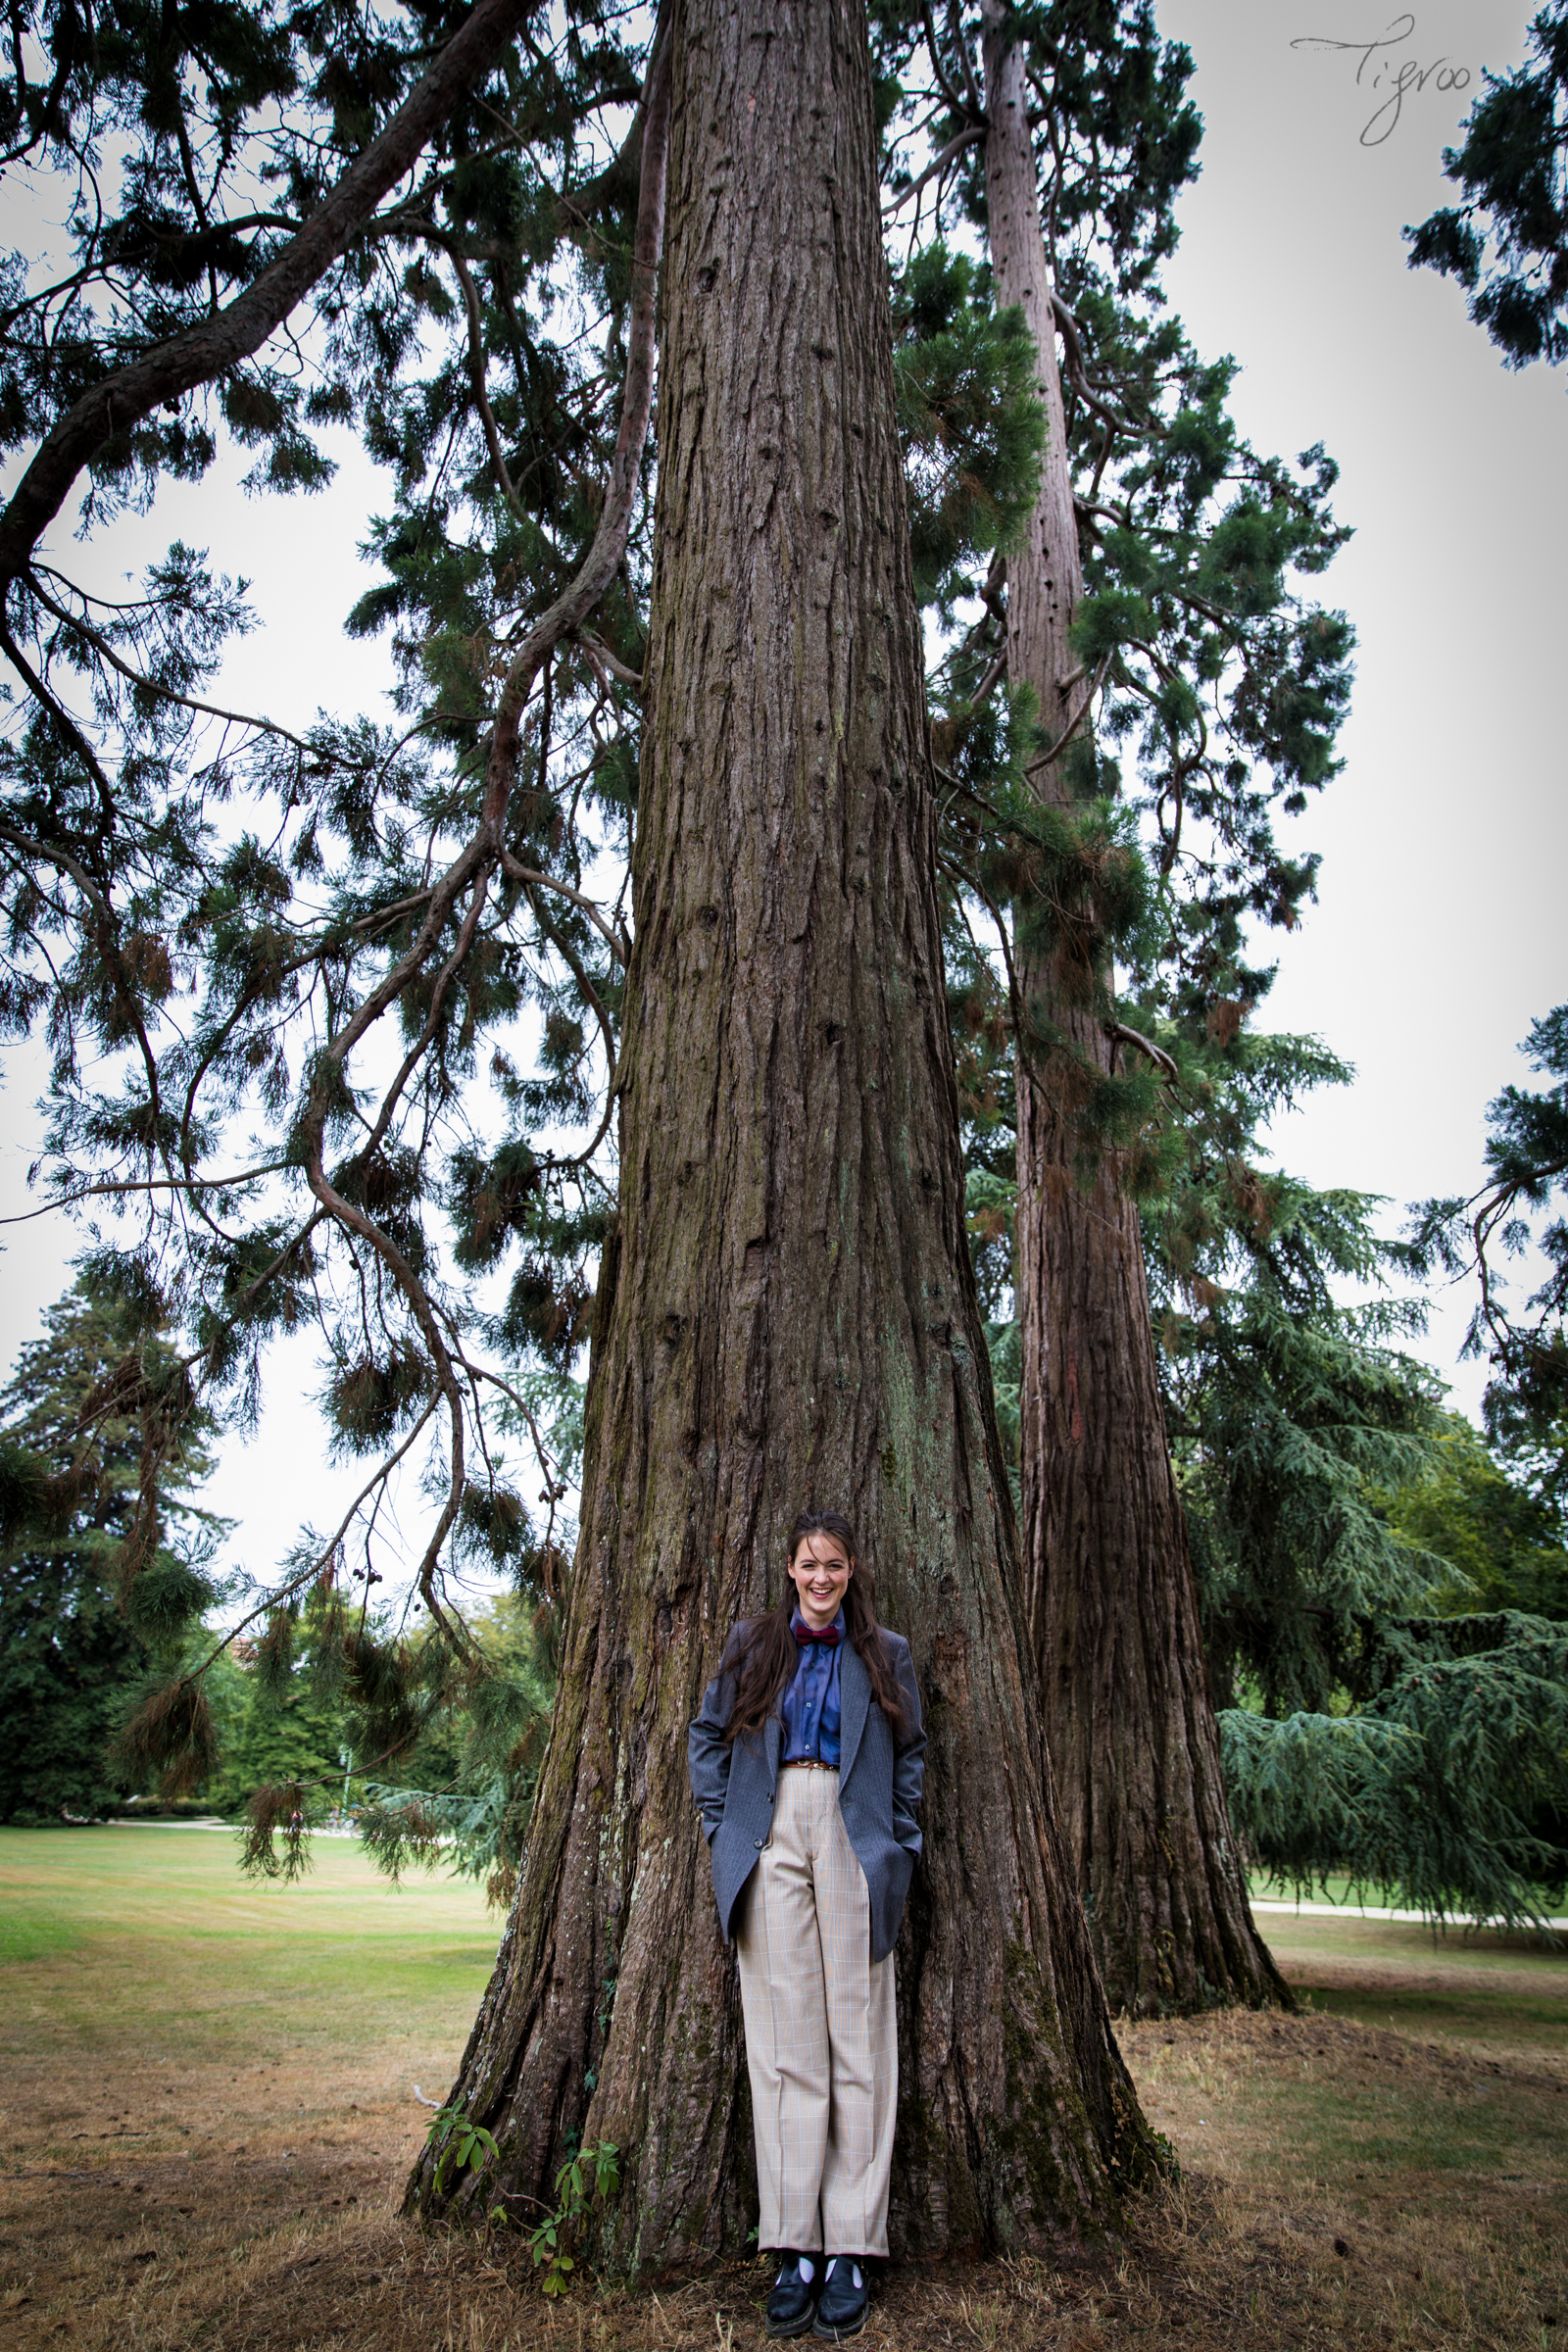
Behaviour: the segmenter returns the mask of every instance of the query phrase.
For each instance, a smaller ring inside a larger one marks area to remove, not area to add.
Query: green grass
[[[1560,2059],[1568,2047],[1568,1937],[1551,1944],[1485,1930],[1436,1936],[1419,1924],[1308,1914],[1259,1914],[1258,1926],[1295,1989],[1316,2010],[1371,2026],[1451,2041],[1473,2041]]]
[[[1327,1902],[1348,1906],[1353,1910],[1363,1903],[1373,1908],[1408,1908],[1375,1887],[1356,1887],[1348,1879],[1332,1875],[1320,1885],[1315,1885],[1302,1899],[1316,1903]],[[1296,1890],[1255,1872],[1249,1877],[1250,1893],[1252,1901],[1294,1902]],[[1545,1917],[1568,1916],[1568,1902],[1561,1890],[1537,1886],[1534,1893]],[[1450,1935],[1463,1932],[1457,1929],[1450,1929]]]
[[[1253,2129],[1271,2115],[1280,2144],[1289,2143],[1292,2164],[1350,2190],[1369,2171],[1424,2177],[1441,2193],[1445,2177],[1514,2179],[1556,2175],[1561,2169],[1562,2130],[1557,2098],[1523,2098],[1515,2075],[1489,2071],[1486,2060],[1450,2046],[1451,2055],[1423,2062],[1419,2048],[1401,2060],[1360,2055],[1340,2045],[1301,2058],[1295,2073],[1259,2082],[1251,2092]]]
[[[740,2266],[690,2297],[572,2298],[561,2314],[518,2294],[518,2258],[464,2235],[423,2237],[395,2212],[431,2117],[427,2101],[450,2086],[493,1965],[499,1925],[469,1883],[420,1878],[393,1890],[348,1841],[318,1840],[313,1873],[296,1887],[244,1881],[232,1831],[129,1826],[0,1832],[0,2332],[20,2314],[29,2341],[98,2352],[293,2352],[312,2343],[350,2352],[572,2352],[590,2316],[601,2352],[710,2352],[717,2341],[756,2345],[755,2278]],[[1004,2352],[1093,2342],[1108,2352],[1277,2352],[1309,2343],[1350,2352],[1502,2352],[1548,2341],[1543,2315],[1565,2310],[1568,1956],[1490,1936],[1435,1940],[1416,1925],[1275,1912],[1259,1922],[1308,2005],[1299,2016],[1242,2011],[1123,2025],[1118,2032],[1150,2119],[1178,2148],[1188,2185],[1149,2204],[1113,2297],[1087,2271],[1076,2286],[1037,2266],[892,2282],[878,2340],[922,2352],[972,2339]]]
[[[310,1876],[293,1886],[242,1879],[232,1835],[200,1829],[137,1827],[0,1832],[0,2051],[122,2046],[130,2030],[149,2058],[225,2055],[238,2037],[251,2058],[403,2045],[449,2037],[454,2010],[472,2017],[492,1968],[500,1928],[471,1883],[419,1878],[393,1889],[349,1841],[318,1839]]]
[[[1309,1987],[1312,2009],[1399,2032],[1431,2034],[1444,2038],[1540,2046],[1544,2053],[1560,2055],[1568,2045],[1568,2015],[1561,1995],[1534,1999],[1513,1990],[1467,1989],[1456,1994],[1445,1990],[1396,1986],[1376,1992],[1322,1984]]]

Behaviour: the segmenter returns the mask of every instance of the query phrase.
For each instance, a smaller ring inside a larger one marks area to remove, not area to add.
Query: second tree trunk
[[[1103,1072],[1112,1053],[1100,1016],[1050,955],[1020,945],[1017,980],[1026,1010],[1068,1050],[1020,1043],[1017,1067],[1022,1569],[1056,1794],[1112,2009],[1154,2015],[1291,1998],[1251,1921],[1244,1866],[1230,1824],[1182,1511],[1165,1434],[1137,1207],[1105,1160],[1087,1190],[1077,1180],[1072,1050]],[[1048,428],[1041,486],[1027,540],[1007,565],[1008,679],[1034,688],[1047,745],[1066,742],[1087,696],[1067,636],[1083,583],[1022,49],[1006,38],[1001,0],[988,0],[984,13],[989,238],[999,303],[1021,307],[1036,341]],[[1042,798],[1071,806],[1059,760],[1035,772]]]

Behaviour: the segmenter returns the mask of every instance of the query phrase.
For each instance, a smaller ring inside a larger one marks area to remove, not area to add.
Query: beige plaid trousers
[[[758,1860],[738,1926],[737,1941],[760,2187],[759,2248],[884,2256],[898,2081],[894,1958],[871,1964],[869,1904],[864,1875],[842,1823],[837,1772],[781,1767],[770,1838]]]

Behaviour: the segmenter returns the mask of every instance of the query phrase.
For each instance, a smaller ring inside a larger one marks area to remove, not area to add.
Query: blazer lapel
[[[776,1788],[777,1785],[784,1728],[777,1714],[769,1714],[764,1723],[764,1750],[770,1787]]]
[[[854,1645],[847,1642],[840,1644],[840,1690],[841,1711],[840,1748],[840,1785],[842,1788],[854,1765],[864,1728],[871,1697],[869,1675]]]

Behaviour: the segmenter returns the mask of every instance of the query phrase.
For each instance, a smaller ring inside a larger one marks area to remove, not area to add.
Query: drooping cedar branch
[[[76,481],[100,450],[159,408],[221,374],[257,351],[366,227],[379,202],[416,161],[429,139],[510,41],[527,13],[528,0],[482,0],[381,133],[348,169],[303,228],[243,292],[211,318],[163,342],[88,389],[51,429],[29,464],[0,519],[0,590],[25,568],[40,535],[60,512]]]

